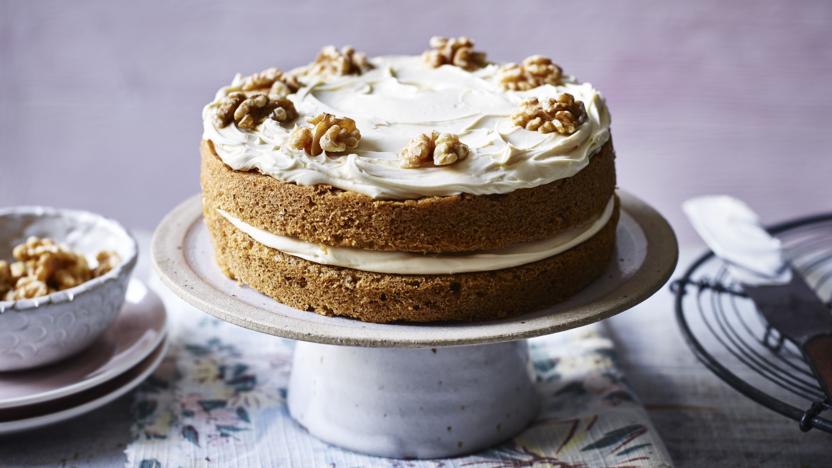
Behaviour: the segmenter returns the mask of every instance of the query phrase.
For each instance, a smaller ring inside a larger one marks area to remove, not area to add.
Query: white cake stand
[[[525,339],[578,327],[610,317],[645,300],[665,283],[675,267],[678,253],[676,239],[670,226],[655,210],[632,195],[619,191],[622,213],[618,228],[615,256],[604,276],[567,302],[507,319],[478,323],[401,324],[372,324],[344,318],[330,317],[293,309],[226,278],[216,264],[208,231],[203,222],[199,195],[191,198],[171,211],[156,230],[151,249],[156,269],[167,286],[192,305],[223,320],[264,333],[297,340],[287,402],[292,416],[315,436],[345,448],[374,455],[401,458],[430,458],[454,456],[482,449],[515,436],[536,417],[539,405]]]

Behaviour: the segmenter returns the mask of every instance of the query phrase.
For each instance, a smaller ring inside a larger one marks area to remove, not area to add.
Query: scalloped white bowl
[[[21,370],[50,364],[71,356],[91,345],[114,320],[123,306],[128,282],[138,257],[138,249],[135,239],[117,222],[90,212],[39,207],[15,207],[0,209],[0,259],[11,259],[13,246],[25,241],[30,236],[47,237],[66,244],[73,250],[81,252],[92,259],[99,250],[116,251],[122,260],[113,270],[78,286],[38,298],[15,301],[0,301],[0,371]]]

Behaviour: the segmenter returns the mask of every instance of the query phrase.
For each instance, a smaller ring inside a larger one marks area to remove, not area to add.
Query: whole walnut
[[[324,150],[328,153],[343,153],[357,148],[361,139],[361,135],[354,120],[346,117],[339,118],[327,113],[323,113],[311,118],[307,121],[313,127],[298,127],[289,135],[288,142],[289,147],[298,150],[303,150],[309,155],[318,157]]]
[[[115,252],[103,251],[97,254],[98,266],[95,270],[91,269],[84,254],[72,251],[64,245],[47,238],[30,237],[24,242],[14,248],[12,254],[15,261],[10,264],[6,261],[0,261],[0,300],[15,300],[30,299],[77,286],[91,279],[104,274],[120,263],[120,257]]]
[[[509,64],[505,65],[498,71],[497,78],[503,88],[507,90],[516,91],[526,91],[544,85],[557,85],[562,83],[562,69],[550,59],[539,55],[535,55],[525,59],[521,65],[515,64]]]
[[[413,138],[400,152],[401,166],[405,168],[415,168],[427,166],[447,166],[466,159],[470,152],[470,148],[459,140],[458,135],[433,131],[429,134],[421,134]]]
[[[298,73],[304,76],[312,76],[326,79],[334,76],[355,75],[359,75],[373,68],[367,57],[364,53],[358,52],[351,46],[347,46],[339,50],[335,47],[330,45],[322,48],[312,63],[298,70]]]
[[[564,93],[559,95],[557,99],[548,98],[541,101],[536,98],[532,98],[522,101],[520,111],[511,117],[514,124],[527,130],[548,133],[556,132],[565,135],[570,135],[576,132],[579,127],[587,121],[587,114],[583,102],[576,100],[570,93]]]
[[[288,98],[281,96],[275,97],[260,93],[250,95],[240,92],[232,92],[226,96],[220,104],[215,119],[215,125],[222,129],[233,121],[241,130],[253,131],[268,117],[280,123],[287,123],[297,118],[298,114],[292,102]]]
[[[453,65],[468,71],[474,71],[487,65],[486,55],[485,53],[474,50],[474,42],[470,39],[466,37],[448,38],[438,36],[431,38],[430,42],[431,50],[423,52],[423,59],[430,67],[435,68],[445,65]]]

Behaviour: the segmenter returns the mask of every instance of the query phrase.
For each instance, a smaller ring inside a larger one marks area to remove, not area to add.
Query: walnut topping
[[[460,141],[457,135],[445,133],[441,134],[435,131],[430,134],[422,134],[414,138],[400,151],[399,155],[402,161],[401,166],[405,168],[417,168],[431,165],[436,166],[446,166],[465,159],[470,152],[469,147]]]
[[[284,123],[289,122],[297,118],[298,114],[292,101],[284,97],[280,97],[276,98],[272,98],[275,107],[270,116],[272,119],[280,123]]]
[[[234,113],[241,103],[246,100],[246,95],[241,92],[231,92],[222,99],[215,118],[215,125],[220,128],[223,128],[229,125],[234,119]]]
[[[565,135],[573,134],[588,119],[583,102],[575,100],[571,94],[563,93],[556,99],[545,99],[542,103],[536,98],[527,99],[521,102],[521,110],[512,116],[513,123],[528,130],[544,133],[550,133],[555,132]]]
[[[72,251],[67,247],[50,239],[30,237],[26,242],[15,247],[13,251],[14,262],[10,264],[5,261],[0,261],[0,298],[7,300],[29,299],[76,286],[91,279],[104,274],[116,266],[122,260],[115,252],[105,251],[99,252],[96,257],[98,265],[92,270],[83,255]]]
[[[5,300],[11,300],[13,301],[25,299],[29,299],[50,294],[49,289],[45,282],[37,280],[36,278],[26,276],[19,279],[16,283],[14,290],[9,291],[6,295]]]
[[[4,299],[7,292],[14,287],[13,279],[10,267],[7,261],[0,260],[0,300]]]
[[[275,98],[288,96],[290,94],[296,92],[302,85],[295,76],[284,72],[277,68],[270,68],[244,78],[241,87],[242,91],[261,91],[267,89],[269,90],[268,95]]]
[[[96,255],[97,267],[92,271],[95,277],[104,275],[113,269],[120,263],[120,257],[114,251],[101,251]]]
[[[312,156],[320,155],[324,150],[328,153],[340,153],[357,148],[360,141],[361,135],[354,121],[348,117],[339,118],[327,113],[323,113],[309,119],[306,121],[314,127],[298,127],[289,135],[288,142],[289,146],[297,150],[303,149],[306,153]]]
[[[340,51],[335,47],[330,45],[322,48],[312,63],[298,70],[299,73],[305,76],[314,76],[324,78],[347,75],[359,75],[373,68],[373,66],[369,61],[364,53],[356,52],[354,48],[349,46],[343,47]]]
[[[502,66],[498,73],[497,77],[502,87],[507,90],[518,91],[523,91],[532,89],[546,84],[557,85],[561,83],[562,75],[562,69],[548,58],[539,55],[535,55],[525,59],[521,65],[515,64],[509,64]]]
[[[451,38],[439,37],[433,37],[430,41],[430,45],[433,49],[423,52],[423,60],[432,68],[436,68],[443,65],[451,65],[459,67],[467,71],[473,71],[487,65],[486,54],[474,50],[474,42],[470,39],[466,37]]]
[[[254,130],[264,120],[270,115],[276,106],[273,102],[266,94],[256,94],[246,98],[234,111],[234,120],[238,128],[245,130]]]
[[[239,129],[252,131],[266,119],[270,117],[280,123],[285,123],[295,119],[298,115],[293,103],[285,97],[271,97],[260,93],[248,96],[240,92],[234,92],[227,95],[221,103],[216,115],[215,123],[218,127],[222,128],[234,121]]]

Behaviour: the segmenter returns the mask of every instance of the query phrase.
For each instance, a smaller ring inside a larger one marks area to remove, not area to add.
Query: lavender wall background
[[[250,73],[272,65],[288,68],[308,62],[323,44],[351,44],[371,54],[423,51],[430,35],[470,35],[492,60],[519,60],[535,52],[551,56],[569,72],[593,83],[606,94],[612,111],[621,186],[651,201],[672,220],[683,240],[694,239],[678,208],[681,201],[696,194],[722,192],[744,197],[770,221],[832,208],[829,118],[832,111],[832,3],[821,1],[767,2],[670,2],[645,0],[625,2],[482,1],[429,2],[425,1],[278,2],[156,1],[19,2],[0,0],[0,205],[43,204],[90,209],[119,219],[131,227],[152,228],[173,205],[198,191],[198,143],[201,132],[200,109],[235,72]]]

